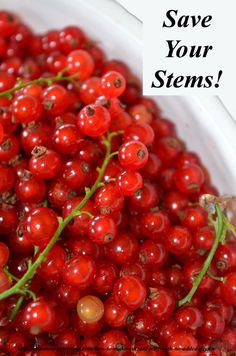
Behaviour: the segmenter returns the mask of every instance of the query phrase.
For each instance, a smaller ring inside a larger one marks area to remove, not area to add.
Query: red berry
[[[46,186],[43,180],[39,178],[33,176],[31,172],[27,171],[23,171],[22,175],[18,178],[15,184],[15,190],[17,197],[22,201],[20,202],[33,203],[38,203],[42,201],[45,195],[46,191]]]
[[[115,238],[117,230],[116,226],[113,219],[109,217],[100,215],[102,216],[97,216],[93,218],[90,222],[90,224],[88,232],[90,239],[94,242],[100,245],[101,243],[101,245],[109,243]]]
[[[118,156],[120,163],[124,168],[137,170],[143,168],[147,162],[148,158],[148,152],[146,147],[143,143],[134,141],[129,141],[120,146]]]
[[[119,212],[123,207],[124,205],[124,197],[120,195],[120,193],[117,187],[114,183],[108,183],[103,187],[102,187],[96,191],[94,200],[96,205],[96,206],[102,215],[108,215]]]
[[[82,133],[90,137],[97,137],[103,135],[109,128],[111,121],[111,119],[110,114],[107,109],[102,106],[94,105],[88,105],[83,108],[80,112],[77,117],[77,124]]]
[[[165,262],[166,262],[168,257],[168,253],[165,248],[163,244],[154,242],[155,241],[149,240],[145,240],[142,244],[139,249],[139,258],[140,262],[148,268],[154,271],[164,266]]]
[[[117,185],[122,196],[132,196],[138,189],[142,188],[143,184],[143,180],[141,174],[136,171],[128,170],[124,170],[118,175],[116,179]]]
[[[33,335],[37,335],[42,332],[49,331],[50,331],[54,321],[55,316],[51,305],[46,302],[47,301],[41,300],[37,300],[39,301],[34,301],[27,304],[24,309],[21,318],[21,322],[24,330],[28,331],[29,333]]]
[[[202,336],[207,339],[212,339],[219,340],[220,337],[223,333],[225,326],[225,322],[223,318],[217,311],[213,310],[208,310],[203,313],[204,321],[203,325],[202,326],[199,330]]]
[[[119,73],[114,71],[110,71],[105,74],[101,79],[101,88],[102,94],[109,98],[117,97],[121,96],[125,89],[126,85],[125,78]]]
[[[157,240],[165,234],[168,230],[170,226],[170,222],[168,216],[165,212],[161,211],[159,212],[149,212],[142,215],[141,222],[141,230],[143,235],[150,238],[154,240]]]
[[[28,123],[34,121],[38,121],[41,115],[42,111],[42,105],[39,99],[34,96],[28,94],[24,94],[24,95],[17,96],[13,101],[11,106],[12,108],[12,114],[13,114],[16,121],[23,124]]]
[[[176,315],[175,314],[175,319],[182,328],[189,330],[195,330],[202,326],[203,324],[203,316],[200,310],[195,307],[191,306],[185,306],[179,309],[178,308]]]
[[[84,161],[82,161],[78,159],[73,159],[68,161],[62,166],[61,173],[62,181],[68,185],[72,190],[78,190],[84,187],[85,185],[88,186],[89,180],[90,182],[92,170],[90,164]]]
[[[4,267],[7,263],[9,259],[10,253],[8,246],[5,243],[1,242],[0,243],[0,268]]]
[[[148,147],[151,146],[154,140],[154,132],[151,127],[147,123],[139,122],[128,126],[125,130],[124,134],[123,135],[123,142],[135,141],[139,141],[143,143]]]
[[[93,259],[87,255],[88,256],[84,256],[80,255],[81,256],[77,256],[73,257],[68,261],[65,264],[62,276],[64,282],[76,287],[80,289],[84,289],[88,287],[94,279],[96,271],[96,265]]]
[[[166,235],[165,240],[165,244],[167,248],[171,253],[176,254],[183,254],[188,251],[192,243],[192,238],[187,228],[180,226],[175,226],[171,227]]]
[[[199,192],[204,182],[204,174],[202,170],[198,165],[189,163],[181,167],[176,170],[175,180],[177,188],[182,192],[188,194]]]
[[[79,27],[75,26],[68,26],[64,28],[59,32],[59,47],[62,52],[66,54],[70,53],[71,51],[76,49],[81,48],[85,41],[85,35],[84,33]]]
[[[109,325],[111,327],[124,327],[126,326],[127,318],[130,314],[130,310],[125,306],[116,302],[113,297],[109,297],[106,301],[104,305],[105,310],[104,311],[104,317],[105,323]]]
[[[11,134],[5,134],[3,138],[3,140],[0,145],[0,162],[4,162],[6,163],[8,162],[16,156],[19,150],[19,142],[16,136]]]
[[[87,214],[80,214],[74,218],[72,222],[68,225],[68,229],[72,232],[79,235],[84,236],[82,235],[87,235],[89,226],[89,223],[91,219]],[[63,218],[65,218],[75,209],[76,209],[83,199],[82,195],[81,197],[75,197],[67,200],[64,205],[63,207],[63,211],[62,212]],[[92,215],[95,213],[95,209],[93,203],[89,200],[88,200],[84,207],[81,210],[81,212],[86,211],[92,214]]]
[[[172,334],[168,342],[168,352],[170,356],[197,356],[198,354],[198,344],[197,340],[193,335],[193,334],[182,331],[176,332]]]
[[[175,306],[175,299],[173,294],[172,291],[166,288],[162,287],[159,287],[152,289],[147,304],[146,308],[152,315],[156,321],[161,321],[168,320],[171,316],[174,310]]]
[[[141,123],[151,124],[153,116],[152,115],[152,114],[145,105],[139,104],[135,104],[137,105],[132,106],[129,108],[129,112],[132,117],[136,122]]]
[[[127,356],[130,354],[129,350],[131,346],[129,340],[127,336],[123,331],[117,330],[109,330],[101,335],[98,346],[101,349],[104,356]]]
[[[70,52],[67,57],[67,72],[71,75],[79,74],[78,75],[78,80],[82,80],[86,79],[91,76],[94,70],[94,62],[92,57],[87,51],[83,50],[75,50],[71,52]]]
[[[42,96],[42,102],[43,108],[46,114],[55,115],[59,115],[66,111],[69,105],[69,95],[66,89],[62,86],[58,84],[54,84],[49,86],[43,91]]]
[[[137,309],[142,306],[146,298],[146,294],[147,294],[145,286],[143,282],[138,277],[130,276],[124,276],[120,278],[119,278],[115,284],[114,286],[113,293],[115,300],[122,304],[126,305],[130,310],[134,310]]]
[[[29,166],[30,170],[33,174],[39,178],[44,179],[48,179],[53,178],[58,175],[59,172],[61,168],[61,159],[58,153],[52,150],[46,149],[45,147],[41,146],[37,146],[33,151],[33,155],[30,160],[29,162]]]
[[[58,218],[56,213],[51,209],[44,207],[39,207],[31,210],[25,218],[23,224],[24,234],[28,241],[29,241],[34,245],[39,246],[43,246],[47,245],[52,238],[58,227]]]
[[[4,165],[0,165],[0,174],[1,178],[0,183],[0,194],[1,194],[8,191],[13,187],[15,179],[15,173],[13,168]]]
[[[222,297],[225,301],[229,303],[229,304],[236,305],[236,274],[235,272],[231,272],[224,277],[224,282],[220,284],[220,288]]]
[[[126,262],[133,262],[137,256],[138,252],[138,243],[136,239],[130,233],[126,232],[120,232],[122,233],[118,234],[114,240],[105,246],[105,251],[107,258],[108,258],[113,262],[119,265],[120,265]]]
[[[53,135],[53,144],[56,150],[59,152],[63,154],[68,154],[73,155],[79,151],[81,141],[82,143],[83,137],[83,136],[75,125],[71,124],[66,124],[58,127],[55,131]]]
[[[90,77],[84,81],[80,89],[79,94],[81,101],[87,105],[87,104],[91,104],[96,101],[96,100],[101,94],[101,78],[97,77]]]
[[[110,262],[102,261],[97,263],[97,269],[95,278],[92,284],[92,288],[98,293],[101,294],[105,294],[111,292],[113,288],[115,282],[118,276],[118,270],[116,266],[112,263]]]

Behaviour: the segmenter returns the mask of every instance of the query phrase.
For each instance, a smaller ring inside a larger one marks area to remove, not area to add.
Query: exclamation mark
[[[216,88],[220,87],[219,86],[219,82],[223,73],[223,72],[221,69],[218,74],[218,79],[216,84],[215,85]]]

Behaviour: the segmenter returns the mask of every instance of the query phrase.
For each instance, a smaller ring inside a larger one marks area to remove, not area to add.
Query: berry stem
[[[207,272],[209,268],[216,251],[216,250],[224,235],[224,229],[225,225],[224,221],[224,217],[220,207],[217,203],[215,206],[217,218],[216,221],[216,237],[212,247],[208,255],[198,276],[195,280],[191,289],[187,295],[182,299],[178,302],[178,307],[180,307],[187,303],[190,303],[193,296],[197,290],[202,280]]]
[[[85,188],[85,195],[83,199],[80,203],[64,220],[61,218],[58,219],[59,225],[53,237],[45,248],[35,261],[35,262],[31,264],[27,271],[22,278],[18,280],[16,284],[9,289],[5,291],[0,294],[0,300],[4,299],[14,294],[24,293],[29,291],[25,288],[27,283],[31,281],[37,269],[41,264],[44,259],[57,241],[62,232],[65,228],[78,214],[95,192],[98,188],[103,178],[106,169],[111,157],[111,141],[113,137],[120,134],[120,132],[113,132],[108,134],[104,142],[106,146],[106,154],[101,168],[98,176],[95,182],[91,188]]]
[[[64,76],[64,71],[57,73],[57,76],[53,77],[45,78],[39,78],[31,81],[25,82],[23,82],[21,78],[19,79],[18,80],[18,85],[8,90],[4,91],[0,93],[0,97],[5,97],[3,96],[11,97],[12,93],[23,88],[33,84],[41,84],[45,83],[49,85],[50,85],[54,82],[63,81],[71,81],[75,78],[79,76],[79,74],[77,74],[69,76]]]
[[[22,295],[17,301],[15,306],[11,312],[9,319],[9,321],[13,321],[20,308],[23,303],[25,296]]]

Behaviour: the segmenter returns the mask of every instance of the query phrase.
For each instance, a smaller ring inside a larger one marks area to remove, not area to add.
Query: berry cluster
[[[207,171],[196,154],[188,151],[176,134],[174,125],[164,117],[154,101],[141,96],[141,89],[125,64],[116,60],[107,60],[101,48],[91,41],[79,27],[71,26],[37,35],[14,14],[1,10],[0,15],[0,265],[0,351],[2,355],[52,356],[56,355],[103,356],[220,356],[236,349],[236,255],[235,229],[224,214],[225,205],[212,185]]]

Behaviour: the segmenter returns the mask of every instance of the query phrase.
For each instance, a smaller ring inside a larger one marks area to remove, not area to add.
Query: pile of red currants
[[[107,60],[103,51],[77,25],[37,35],[15,15],[5,11],[0,12],[0,242],[0,355],[52,356],[56,355],[103,356],[221,356],[236,352],[236,246],[235,229],[226,217],[225,203],[211,184],[208,173],[197,155],[188,151],[177,136],[173,123],[166,119],[154,101],[141,95],[140,85],[125,64],[117,60]]]

